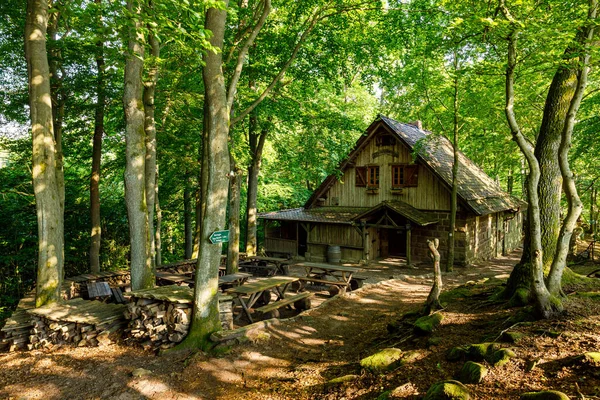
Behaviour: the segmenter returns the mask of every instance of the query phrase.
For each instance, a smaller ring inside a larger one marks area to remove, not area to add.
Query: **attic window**
[[[406,187],[416,187],[418,182],[418,165],[400,164],[396,164],[391,166],[392,184],[392,189],[398,189]]]
[[[388,134],[384,134],[376,137],[376,145],[379,146],[392,146],[395,144],[395,140],[393,136]]]

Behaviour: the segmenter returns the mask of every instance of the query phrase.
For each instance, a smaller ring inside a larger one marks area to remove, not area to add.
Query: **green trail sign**
[[[220,231],[216,231],[211,234],[209,238],[209,240],[212,244],[216,244],[228,242],[229,240],[229,230],[224,230]]]

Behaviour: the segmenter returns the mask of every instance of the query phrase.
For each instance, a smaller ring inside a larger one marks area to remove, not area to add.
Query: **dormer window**
[[[376,137],[376,145],[379,146],[393,146],[395,143],[395,138],[391,135],[387,134],[383,134]]]

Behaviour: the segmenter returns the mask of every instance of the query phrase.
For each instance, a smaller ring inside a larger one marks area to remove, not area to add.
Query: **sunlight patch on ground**
[[[4,390],[0,391],[0,395],[6,394],[8,399],[14,398],[26,400],[41,399],[63,398],[59,387],[53,384],[41,384],[34,388],[27,387],[23,385],[18,384],[16,385],[9,385],[4,388]],[[11,397],[16,396],[18,397]]]

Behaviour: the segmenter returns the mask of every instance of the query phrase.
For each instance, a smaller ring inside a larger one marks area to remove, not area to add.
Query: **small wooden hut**
[[[434,135],[420,127],[420,123],[405,124],[380,115],[369,127],[345,160],[339,165],[339,172],[326,178],[302,208],[263,213],[258,216],[265,222],[265,250],[270,253],[301,258],[311,261],[326,261],[328,252],[340,250],[342,262],[364,262],[391,257],[406,257],[408,262],[425,261],[428,257],[426,239],[439,238],[442,258],[446,257],[450,215],[453,151],[452,143],[443,136]],[[455,235],[455,261],[466,266],[474,261],[487,259],[512,251],[521,242],[522,210],[527,204],[503,191],[498,184],[464,154],[459,153],[458,208]]]

